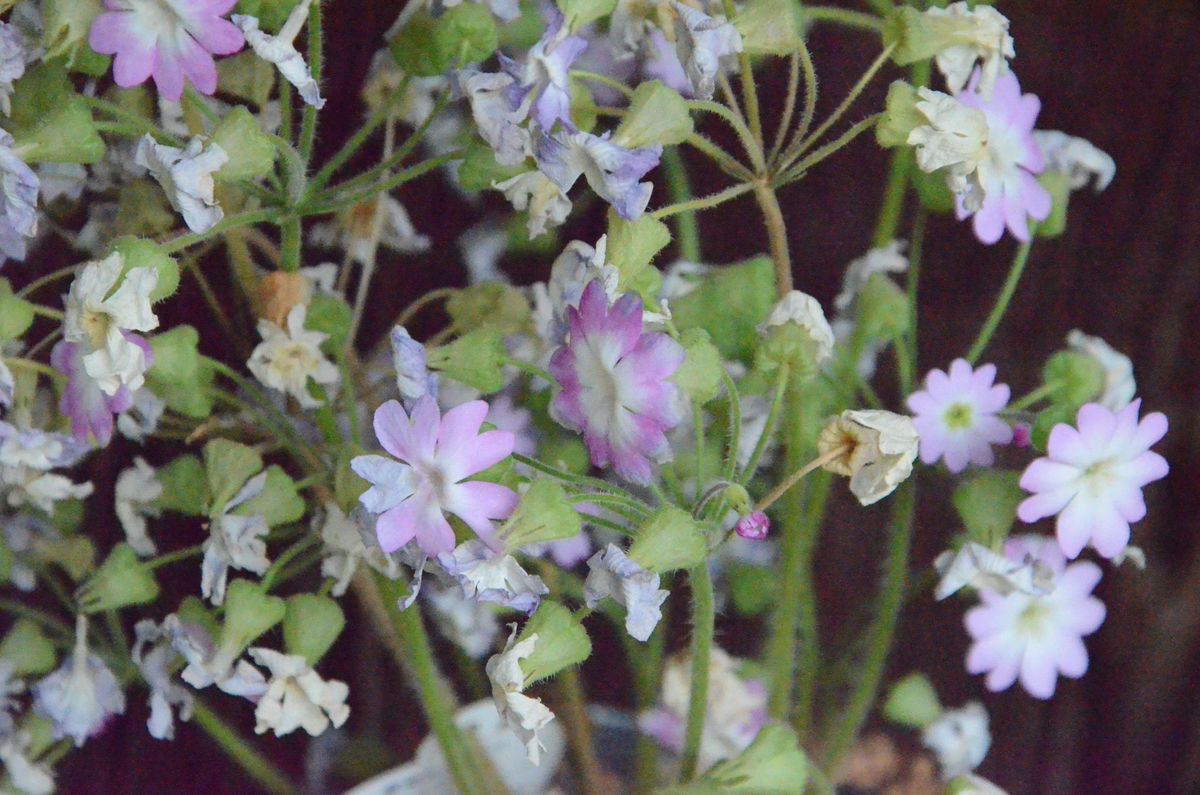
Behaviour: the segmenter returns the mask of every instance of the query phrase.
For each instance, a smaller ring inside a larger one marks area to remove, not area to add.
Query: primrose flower
[[[479,432],[488,411],[488,403],[478,400],[459,405],[442,415],[434,397],[426,395],[417,400],[410,416],[396,400],[386,402],[374,413],[375,436],[386,451],[400,461],[377,455],[359,456],[350,463],[354,471],[373,486],[359,498],[366,510],[379,516],[376,531],[382,549],[390,554],[415,538],[425,554],[433,556],[451,552],[455,546],[454,534],[444,514],[453,513],[490,545],[494,540],[493,520],[507,519],[519,501],[513,490],[495,483],[465,480],[510,456],[516,440],[511,432],[498,430]]]
[[[573,205],[563,189],[540,171],[533,170],[519,174],[505,181],[493,183],[492,187],[502,192],[516,211],[528,211],[527,233],[530,240],[535,239],[546,232],[548,228],[560,226],[567,218]]]
[[[151,305],[151,294],[158,283],[158,271],[149,267],[133,268],[122,276],[125,264],[124,256],[115,251],[105,259],[87,264],[73,282],[65,301],[64,338],[67,342],[83,344],[87,352],[81,357],[84,370],[107,396],[114,396],[124,386],[136,391],[144,382],[144,374],[149,365],[145,349],[129,332],[155,330],[159,325]]]
[[[989,100],[976,91],[979,81],[978,71],[964,92],[956,97],[963,105],[983,111],[988,129],[986,151],[980,158],[976,178],[982,194],[980,199],[974,191],[957,197],[957,214],[960,220],[972,215],[975,234],[987,246],[998,241],[1006,228],[1018,240],[1025,242],[1030,238],[1028,220],[1043,221],[1050,215],[1051,195],[1034,177],[1045,169],[1045,159],[1032,133],[1041,106],[1037,95],[1022,94],[1015,74],[1009,72],[998,78],[993,95]]]
[[[283,654],[268,648],[251,648],[248,653],[254,660],[267,668],[271,674],[266,690],[258,701],[255,712],[255,734],[271,731],[279,738],[301,727],[311,736],[318,736],[331,726],[341,727],[349,717],[350,708],[344,703],[349,693],[346,683],[335,680],[324,680],[312,669],[303,656]]]
[[[70,737],[77,747],[101,732],[112,716],[122,714],[125,708],[125,699],[118,680],[101,658],[89,651],[87,639],[87,620],[82,614],[77,617],[75,646],[72,653],[59,669],[39,681],[34,687],[34,711],[53,721],[55,739]]]
[[[336,385],[340,376],[338,368],[326,358],[319,347],[329,335],[305,329],[307,307],[298,304],[288,312],[286,331],[268,320],[260,320],[258,329],[263,341],[256,347],[246,365],[258,380],[267,386],[293,396],[303,408],[314,408],[322,404],[308,392],[309,379],[322,386]]]
[[[162,496],[164,488],[154,469],[140,456],[134,458],[134,467],[126,469],[118,475],[115,486],[115,511],[125,533],[127,542],[139,556],[148,557],[156,554],[156,546],[147,531],[147,516],[156,517],[161,513],[155,502]]]
[[[1033,135],[1047,162],[1047,170],[1060,172],[1067,175],[1072,190],[1078,190],[1091,183],[1096,194],[1105,190],[1115,177],[1116,165],[1112,157],[1085,139],[1054,130],[1034,130]]]
[[[294,8],[278,33],[273,36],[259,29],[259,20],[252,16],[235,14],[231,18],[257,56],[275,65],[285,79],[296,88],[304,102],[318,109],[322,108],[326,102],[320,93],[320,87],[313,78],[308,65],[294,46],[294,41],[307,19],[312,0],[302,0]],[[226,0],[210,0],[224,4]]]
[[[986,467],[994,463],[993,444],[1009,444],[1014,434],[1008,423],[996,416],[1008,403],[1010,392],[1008,385],[994,383],[997,368],[989,363],[974,370],[965,359],[956,359],[951,365],[948,373],[935,368],[926,375],[925,389],[908,396],[907,405],[915,414],[914,422],[920,439],[920,456],[923,463],[932,464],[942,458],[952,473],[962,472],[971,463]]]
[[[669,380],[685,359],[682,347],[664,333],[643,333],[642,299],[633,293],[625,294],[611,308],[600,281],[592,281],[585,289],[578,307],[567,307],[571,340],[552,355],[549,370],[562,388],[551,403],[551,410],[560,424],[583,434],[593,463],[601,467],[611,465],[622,478],[645,485],[651,481],[651,460],[666,461],[672,453],[664,432],[680,423],[676,386]]]
[[[944,710],[922,733],[922,743],[936,755],[944,778],[948,780],[969,773],[981,764],[991,745],[988,713],[980,702],[971,702],[960,708]]]
[[[1104,385],[1102,393],[1096,402],[1113,411],[1118,411],[1130,404],[1136,395],[1136,383],[1134,377],[1132,363],[1129,357],[1113,348],[1104,340],[1098,337],[1086,334],[1076,328],[1068,333],[1066,340],[1069,349],[1089,357],[1099,364],[1103,372]]]
[[[611,142],[608,133],[598,136],[583,132],[562,131],[551,135],[542,132],[535,141],[535,158],[541,171],[565,193],[571,189],[582,174],[595,194],[614,207],[619,216],[627,220],[636,220],[644,213],[652,191],[652,183],[638,181],[659,164],[662,149],[660,145],[636,149],[627,149]]]
[[[36,237],[38,216],[36,208],[40,186],[38,175],[13,151],[15,141],[7,131],[0,129],[0,265],[5,258],[20,261],[25,259],[28,241]]]
[[[553,720],[555,716],[540,700],[524,695],[526,677],[520,666],[520,660],[533,655],[539,636],[535,633],[516,643],[517,629],[515,623],[502,653],[491,656],[486,664],[486,672],[491,683],[493,697],[498,713],[506,722],[509,728],[525,746],[527,757],[534,765],[540,764],[540,755],[546,748],[537,733]]]
[[[646,570],[630,559],[618,546],[609,543],[604,551],[598,552],[588,560],[589,573],[584,586],[585,602],[589,608],[595,608],[604,598],[609,597],[626,608],[626,628],[631,637],[646,642],[662,617],[661,606],[670,592],[659,588],[660,575]]]
[[[233,512],[236,508],[261,494],[266,484],[267,475],[263,472],[250,479],[222,510],[210,524],[210,535],[203,545],[202,576],[201,587],[204,598],[210,598],[214,606],[224,603],[229,568],[250,571],[261,576],[270,565],[267,553],[266,536],[270,529],[262,515],[243,516]]]
[[[1075,427],[1061,423],[1052,428],[1047,443],[1047,455],[1030,463],[1021,477],[1020,486],[1033,494],[1018,505],[1018,518],[1027,523],[1057,514],[1057,538],[1067,558],[1076,558],[1089,543],[1105,558],[1113,558],[1128,547],[1131,523],[1142,519],[1147,511],[1141,491],[1144,486],[1167,475],[1169,467],[1164,457],[1148,449],[1164,436],[1169,426],[1166,416],[1157,412],[1138,418],[1141,400],[1135,400],[1117,413],[1099,404],[1089,403],[1078,410]]]
[[[1100,567],[1089,561],[1067,564],[1062,552],[1050,538],[1033,535],[1012,537],[1005,543],[1004,554],[1012,561],[1023,561],[1030,555],[1056,573],[1052,589],[1044,595],[1032,595],[1016,591],[1004,596],[987,590],[980,592],[982,603],[965,614],[965,626],[973,641],[966,658],[967,672],[974,674],[987,673],[986,685],[990,691],[1003,691],[1019,679],[1024,689],[1036,698],[1047,699],[1054,695],[1058,675],[1074,678],[1082,677],[1088,666],[1088,655],[1082,638],[1096,631],[1105,619],[1105,606],[1091,594],[1101,578]]]
[[[147,169],[164,190],[173,208],[182,214],[189,229],[198,233],[207,232],[225,216],[214,197],[214,175],[229,159],[224,149],[214,142],[206,144],[200,137],[192,138],[185,148],[181,149],[157,143],[152,136],[147,135],[139,142],[135,156],[136,164]]]
[[[957,93],[966,85],[978,60],[981,64],[982,79],[980,88],[985,96],[990,96],[998,79],[1009,72],[1007,59],[1015,57],[1014,43],[1009,31],[1009,20],[992,6],[982,5],[971,8],[968,2],[953,2],[945,8],[932,8],[923,13],[932,20],[944,23],[953,33],[950,39],[954,43],[942,49],[936,56],[936,64],[952,92]]]
[[[457,73],[458,88],[467,99],[471,107],[472,115],[481,137],[492,148],[497,163],[506,166],[521,165],[532,152],[532,144],[529,131],[521,125],[529,113],[528,95],[524,100],[514,101],[514,93],[522,93],[514,77],[506,73],[487,73],[465,68]]]
[[[542,579],[525,571],[512,555],[493,553],[486,544],[477,540],[470,540],[456,547],[452,552],[439,555],[437,559],[451,579],[458,583],[464,598],[484,602],[489,602],[531,614],[536,610],[542,596],[548,595],[549,591]]]
[[[105,394],[98,380],[89,375],[86,369],[87,344],[64,341],[57,342],[51,353],[51,364],[54,369],[66,375],[67,381],[59,405],[60,411],[71,420],[72,435],[81,443],[86,443],[90,435],[101,448],[111,441],[114,429],[114,415],[122,415],[134,408],[136,396],[149,392],[144,388],[134,391],[124,384],[120,384],[114,394]],[[145,370],[153,364],[153,352],[148,342],[140,335],[125,333],[124,340],[141,350]]]
[[[550,132],[558,121],[573,129],[570,114],[570,93],[569,68],[588,46],[587,40],[579,36],[568,36],[562,13],[553,5],[546,5],[543,13],[547,16],[547,29],[539,41],[530,49],[525,63],[521,65],[500,54],[501,66],[520,83],[515,93],[519,106],[531,98],[532,104],[529,112],[543,131]]]
[[[915,104],[916,111],[924,117],[925,123],[913,128],[907,138],[907,143],[913,146],[917,165],[923,171],[930,173],[943,169],[949,189],[956,194],[965,196],[969,207],[976,208],[982,200],[984,189],[980,183],[979,167],[988,155],[989,131],[988,118],[981,110],[967,105],[954,96],[922,87],[917,90],[919,99]]]
[[[679,60],[683,66],[691,86],[693,96],[703,100],[710,100],[714,93],[715,81],[721,67],[721,59],[742,52],[743,44],[741,35],[734,26],[721,17],[714,18],[690,6],[677,2],[672,3],[677,14],[676,27],[676,46]]]
[[[104,0],[105,11],[95,18],[89,33],[89,44],[98,53],[115,56],[113,64],[114,81],[121,87],[137,86],[152,76],[159,92],[169,100],[178,101],[183,93],[185,79],[191,82],[201,94],[211,95],[216,91],[218,78],[213,56],[233,54],[241,50],[245,42],[237,27],[223,17],[233,8],[237,0]]]

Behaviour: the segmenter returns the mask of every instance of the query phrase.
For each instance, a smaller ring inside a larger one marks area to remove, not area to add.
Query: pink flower
[[[222,17],[236,5],[236,0],[104,0],[105,12],[96,17],[89,34],[89,43],[97,53],[115,55],[113,70],[115,82],[122,87],[137,86],[152,76],[161,96],[177,102],[182,97],[185,77],[203,94],[210,95],[216,91],[218,76],[212,55],[229,55],[243,49],[244,37],[235,25]]]
[[[755,511],[746,516],[739,519],[735,526],[735,530],[738,536],[750,540],[758,541],[767,538],[771,524],[765,513]]]
[[[135,394],[124,384],[120,384],[116,392],[111,395],[105,393],[95,379],[88,375],[83,359],[88,351],[85,344],[62,340],[56,344],[51,353],[51,365],[57,371],[66,375],[67,381],[60,400],[59,409],[71,422],[72,436],[82,444],[87,444],[89,436],[94,437],[97,446],[104,447],[110,443],[114,429],[114,416],[132,409]],[[148,342],[139,335],[124,331],[125,338],[142,350],[147,369],[153,364],[153,352]]]
[[[982,111],[987,118],[988,134],[985,154],[978,167],[978,179],[983,191],[982,205],[974,211],[967,208],[961,195],[957,199],[957,214],[960,220],[972,215],[975,234],[980,241],[989,245],[998,242],[1006,227],[1015,239],[1029,241],[1028,218],[1041,222],[1048,217],[1051,209],[1051,196],[1034,177],[1045,169],[1044,157],[1032,134],[1035,121],[1040,111],[1040,99],[1035,95],[1021,93],[1017,78],[1011,71],[998,78],[991,101],[985,100],[977,91],[981,72],[976,70],[966,90],[956,97],[962,104]]]
[[[358,456],[350,463],[355,472],[373,485],[359,499],[368,511],[379,515],[376,531],[381,548],[389,553],[401,548],[415,537],[423,553],[433,556],[453,551],[456,537],[444,513],[452,513],[468,525],[482,540],[494,546],[492,521],[508,518],[519,501],[515,492],[499,484],[465,480],[505,459],[514,451],[514,433],[498,430],[478,433],[489,409],[487,402],[478,400],[459,405],[442,416],[435,399],[428,395],[417,400],[410,418],[398,401],[392,400],[379,407],[374,416],[374,430],[382,447],[400,461],[377,455]]]
[[[1089,542],[1103,556],[1112,559],[1128,547],[1131,523],[1144,518],[1146,509],[1141,490],[1146,485],[1167,475],[1169,467],[1164,457],[1148,450],[1167,433],[1168,419],[1155,411],[1139,421],[1140,400],[1135,400],[1117,413],[1096,403],[1084,405],[1077,413],[1076,428],[1060,423],[1052,429],[1047,442],[1047,456],[1035,460],[1027,467],[1020,481],[1021,487],[1033,494],[1018,506],[1018,517],[1029,523],[1057,514],[1057,539],[1065,555],[1073,560]]]
[[[994,383],[997,368],[989,363],[974,370],[965,359],[956,359],[949,368],[949,374],[939,369],[932,369],[926,376],[925,389],[914,393],[907,399],[907,405],[915,414],[914,421],[920,441],[920,457],[925,464],[932,464],[943,458],[948,469],[954,473],[962,472],[970,463],[988,467],[995,461],[991,444],[1008,444],[1013,438],[1012,427],[995,415],[1007,405],[1011,391],[1007,385]]]
[[[569,342],[554,352],[548,368],[562,388],[552,401],[551,409],[558,422],[582,434],[594,464],[603,467],[611,464],[618,474],[632,482],[645,484],[651,481],[650,458],[659,461],[669,460],[671,450],[664,432],[680,422],[676,387],[669,379],[684,361],[683,348],[664,333],[643,333],[641,298],[631,292],[621,297],[610,308],[602,283],[593,280],[585,289],[578,308],[568,306]]]
[[[973,641],[967,655],[966,670],[973,674],[987,673],[986,686],[993,691],[1004,691],[1018,679],[1027,692],[1039,699],[1049,699],[1055,692],[1058,675],[1078,679],[1087,671],[1088,653],[1081,638],[1097,631],[1106,616],[1105,606],[1091,594],[1101,577],[1101,568],[1088,560],[1067,565],[1061,550],[1049,538],[1033,535],[1012,537],[1004,546],[1004,555],[1016,563],[1031,558],[1042,563],[1055,573],[1055,582],[1049,593],[1038,595],[1015,591],[1003,596],[993,591],[980,591],[982,603],[965,614],[965,626]]]

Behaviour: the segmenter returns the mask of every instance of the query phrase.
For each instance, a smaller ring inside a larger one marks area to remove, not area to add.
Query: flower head
[[[547,229],[559,226],[565,221],[573,205],[562,188],[540,171],[535,170],[522,173],[502,182],[493,183],[493,188],[500,190],[516,211],[528,211],[527,233],[530,239],[534,239],[545,233]]]
[[[715,87],[715,81],[721,67],[721,59],[742,52],[743,44],[741,35],[736,28],[722,17],[714,18],[690,6],[674,1],[673,6],[677,14],[676,29],[676,46],[679,60],[683,66],[690,84],[692,95],[703,100],[711,100]]]
[[[214,142],[206,143],[199,137],[192,138],[185,148],[181,149],[157,143],[152,136],[147,135],[139,142],[135,156],[136,164],[147,169],[164,190],[172,206],[183,215],[186,225],[194,232],[201,233],[209,231],[225,216],[214,197],[214,180],[212,175],[230,160],[224,149]]]
[[[1015,74],[1008,72],[997,80],[993,96],[989,100],[976,91],[980,79],[977,72],[966,91],[957,96],[957,100],[968,107],[983,111],[988,125],[986,152],[980,157],[974,180],[980,188],[958,196],[957,213],[960,219],[972,216],[975,234],[980,241],[989,245],[998,241],[1006,228],[1017,239],[1024,242],[1030,239],[1028,220],[1044,221],[1051,211],[1051,195],[1034,177],[1045,169],[1045,159],[1032,133],[1041,106],[1037,95],[1022,94]]]
[[[5,258],[21,261],[25,259],[28,241],[36,237],[38,216],[36,208],[40,184],[37,174],[13,151],[14,139],[7,131],[0,130],[0,265]]]
[[[124,713],[125,699],[118,680],[101,658],[89,652],[87,640],[87,620],[82,614],[77,617],[75,646],[73,652],[59,669],[39,681],[34,687],[34,710],[53,722],[55,739],[70,737],[77,747],[82,746],[85,741],[101,732],[112,716]]]
[[[524,64],[520,65],[501,55],[501,65],[521,84],[512,92],[517,105],[524,105],[531,100],[530,114],[543,131],[550,131],[559,120],[567,127],[573,128],[570,116],[570,91],[569,68],[588,46],[587,40],[579,36],[568,36],[563,16],[555,6],[546,4],[544,13],[548,18],[546,31],[538,42],[531,48]]]
[[[948,373],[936,368],[927,373],[924,389],[909,395],[907,406],[915,413],[914,424],[920,438],[920,458],[927,465],[944,458],[947,468],[954,473],[962,472],[970,463],[988,467],[995,461],[991,445],[1011,443],[1013,436],[1012,428],[996,415],[1007,405],[1010,394],[1008,385],[994,383],[996,368],[989,363],[974,370],[966,360],[956,359],[951,365]]]
[[[627,220],[636,220],[645,212],[653,187],[651,182],[639,182],[649,171],[658,165],[661,154],[661,145],[636,149],[627,149],[611,142],[607,133],[601,136],[564,130],[553,134],[540,133],[535,142],[535,156],[540,170],[565,193],[569,191],[582,174],[596,195],[614,207],[619,216]]]
[[[965,614],[965,626],[973,641],[966,659],[967,672],[974,674],[987,673],[986,684],[991,691],[1005,690],[1019,678],[1023,687],[1036,698],[1047,699],[1055,692],[1058,675],[1079,679],[1088,669],[1088,656],[1082,638],[1096,631],[1105,619],[1105,606],[1091,593],[1101,578],[1100,567],[1088,561],[1067,565],[1062,552],[1051,539],[1033,535],[1012,537],[1005,545],[1004,553],[1012,561],[1023,561],[1030,555],[1056,573],[1052,589],[1044,595],[1033,595],[1017,591],[1004,595],[985,590],[980,593],[982,603]]]
[[[439,555],[438,560],[450,578],[457,582],[464,598],[485,602],[489,602],[531,614],[536,610],[541,598],[550,592],[540,577],[528,574],[512,555],[494,553],[481,541],[471,540],[457,546],[452,552]]]
[[[340,727],[348,719],[350,710],[345,701],[349,693],[347,685],[342,681],[322,679],[301,655],[287,655],[268,648],[251,648],[249,654],[254,660],[268,669],[271,675],[266,690],[258,701],[255,711],[255,734],[271,731],[279,738],[301,727],[311,736],[318,736],[331,726]]]
[[[971,702],[960,708],[944,710],[923,732],[922,743],[937,756],[944,780],[948,780],[969,773],[981,764],[991,745],[988,713],[980,702]]]
[[[510,488],[493,483],[466,479],[487,469],[511,455],[515,442],[512,432],[497,430],[479,432],[488,411],[488,403],[478,400],[459,405],[442,415],[435,399],[427,394],[417,401],[410,416],[397,400],[385,403],[375,412],[374,429],[381,446],[399,461],[376,455],[361,456],[351,461],[353,470],[373,486],[359,498],[368,511],[380,515],[375,529],[384,552],[393,552],[415,538],[421,549],[430,556],[451,552],[455,546],[454,533],[444,514],[452,513],[464,522],[486,543],[494,540],[493,520],[505,519],[517,505],[518,497]]]
[[[516,643],[517,629],[515,623],[503,652],[492,656],[485,666],[492,688],[493,697],[498,713],[508,726],[525,746],[527,757],[534,765],[539,765],[541,752],[547,750],[537,733],[553,720],[555,716],[540,700],[524,695],[526,674],[521,669],[520,660],[533,655],[539,636],[535,633]]]
[[[1063,552],[1072,560],[1090,543],[1105,558],[1113,558],[1128,546],[1131,523],[1142,519],[1147,512],[1141,491],[1145,485],[1165,477],[1169,470],[1166,459],[1149,449],[1166,434],[1168,419],[1157,411],[1139,419],[1140,399],[1116,412],[1092,402],[1078,410],[1075,427],[1060,423],[1052,429],[1047,442],[1047,455],[1032,462],[1021,476],[1020,486],[1033,494],[1018,506],[1018,516],[1027,523],[1057,514],[1057,536]]]
[[[83,345],[82,364],[87,375],[94,379],[105,395],[113,396],[124,386],[133,391],[141,387],[148,364],[146,350],[130,332],[155,330],[159,321],[152,308],[151,295],[158,283],[158,271],[149,267],[136,267],[123,274],[125,263],[122,253],[115,252],[105,259],[88,263],[73,282],[65,301],[64,340]]]
[[[677,387],[669,380],[684,360],[683,348],[666,334],[643,332],[641,299],[634,293],[625,294],[611,308],[601,283],[593,280],[585,289],[578,308],[568,307],[570,341],[555,352],[550,362],[550,371],[563,389],[554,397],[551,408],[557,420],[566,426],[583,434],[594,465],[612,466],[620,476],[637,483],[649,483],[651,476],[650,460],[667,461],[671,451],[664,432],[681,421],[676,405]]]
[[[593,555],[588,561],[589,573],[584,586],[585,602],[589,608],[595,608],[604,598],[609,597],[626,608],[626,628],[631,637],[646,642],[662,617],[661,606],[670,592],[659,588],[660,575],[646,570],[630,558],[618,547],[610,542],[604,550]]]
[[[319,109],[326,104],[320,93],[320,89],[303,57],[294,46],[294,40],[307,19],[312,0],[303,0],[295,6],[278,34],[273,36],[259,29],[259,20],[252,16],[235,14],[231,18],[257,56],[277,67],[284,78],[294,86],[305,103]],[[212,0],[217,3],[226,0]]]
[[[848,410],[831,420],[821,432],[818,439],[818,449],[822,456],[833,456],[822,467],[829,471],[850,478],[850,490],[863,506],[870,505],[892,493],[911,473],[918,450],[918,435],[911,418],[881,410]]]
[[[326,334],[305,329],[306,307],[298,304],[289,311],[286,330],[267,320],[260,320],[258,330],[263,339],[253,352],[246,366],[257,379],[267,386],[293,396],[303,408],[313,408],[322,404],[309,393],[308,380],[324,386],[335,384],[339,379],[339,372],[336,366],[328,360],[320,349],[320,345],[328,338]]]
[[[235,26],[223,17],[235,6],[236,0],[105,0],[105,11],[95,18],[89,33],[89,43],[96,52],[114,56],[113,69],[114,80],[121,87],[137,86],[152,76],[160,93],[169,100],[178,101],[183,93],[185,77],[202,94],[212,95],[217,88],[218,76],[212,55],[229,55],[242,49],[245,39]]]

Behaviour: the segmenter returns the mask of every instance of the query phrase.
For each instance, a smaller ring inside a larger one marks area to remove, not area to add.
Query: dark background
[[[994,745],[980,772],[1014,793],[1200,793],[1200,547],[1197,542],[1198,498],[1196,332],[1200,286],[1200,146],[1200,11],[1194,1],[1003,2],[1019,53],[1014,65],[1025,91],[1039,94],[1044,105],[1038,126],[1086,137],[1117,159],[1117,177],[1105,194],[1075,193],[1065,236],[1036,244],[1028,271],[987,355],[1018,395],[1037,385],[1039,367],[1073,327],[1101,336],[1132,357],[1144,408],[1167,413],[1172,429],[1159,448],[1171,462],[1171,475],[1146,491],[1150,515],[1134,527],[1134,541],[1148,551],[1148,571],[1107,569],[1098,593],[1110,610],[1104,626],[1087,641],[1093,664],[1083,681],[1062,681],[1052,703],[1037,702],[1018,688],[993,696],[962,670],[967,638],[961,626],[963,603],[917,600],[904,612],[890,675],[917,669],[930,673],[948,705],[982,697],[991,713]],[[878,207],[887,159],[866,136],[781,195],[791,239],[797,286],[829,305],[846,263],[866,250]],[[197,729],[182,724],[174,744],[157,743],[146,735],[144,698],[135,690],[125,717],[59,766],[62,792],[248,793],[248,782]],[[970,344],[1003,279],[1015,244],[1009,239],[987,249],[974,242],[967,225],[936,217],[929,223],[921,286],[920,370],[946,365]],[[432,178],[398,191],[420,231],[435,240],[427,256],[386,259],[367,328],[381,329],[403,304],[430,288],[466,280],[454,245],[459,233],[485,215]],[[400,3],[328,0],[325,96],[318,154],[330,154],[356,128],[362,113],[356,90]],[[405,757],[424,731],[420,713],[361,621],[354,621],[323,667],[352,685],[352,731],[376,735]],[[839,511],[836,502],[818,558],[824,636],[836,635],[874,589],[884,512]],[[821,27],[811,37],[826,114],[878,52],[870,34]],[[755,206],[746,198],[701,218],[706,261],[736,261],[767,247]],[[928,564],[956,529],[948,503],[948,479],[923,477],[913,566]],[[603,653],[583,669],[598,700],[623,703],[620,667]],[[280,765],[300,778],[307,741],[300,734],[260,743]],[[744,654],[755,650],[762,628],[722,617],[719,642]],[[781,102],[786,70],[773,64],[760,81],[768,120]],[[856,119],[881,106],[885,83],[899,74],[887,70],[850,114]],[[169,314],[192,318],[203,307],[188,278]],[[246,705],[213,701],[248,736],[254,723]],[[569,230],[590,243],[599,233],[598,222],[583,221]],[[718,187],[711,167],[694,177],[697,194]],[[188,525],[177,545],[195,544],[201,531]],[[98,461],[96,475],[103,482],[113,462]],[[537,274],[527,263],[512,262],[513,270]]]

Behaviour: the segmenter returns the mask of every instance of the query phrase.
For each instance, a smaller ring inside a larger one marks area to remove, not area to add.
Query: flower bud
[[[834,454],[822,467],[828,471],[850,477],[850,490],[864,506],[873,504],[889,494],[910,475],[918,450],[918,435],[910,417],[879,410],[847,410],[827,424],[818,437],[818,450],[822,456]]]
[[[765,369],[773,369],[776,365],[788,364],[795,379],[806,380],[816,374],[820,366],[832,356],[834,342],[834,335],[819,302],[814,297],[794,289],[777,303],[765,323],[758,328],[763,340],[758,355],[758,363]]]
[[[282,328],[287,328],[287,317],[293,307],[308,304],[312,296],[311,284],[305,277],[295,272],[273,271],[261,279],[257,287],[257,312],[259,317],[269,321]]]
[[[229,159],[213,175],[223,181],[234,181],[261,177],[271,172],[274,167],[276,148],[257,121],[244,106],[236,106],[226,113],[213,132],[210,141],[220,146]]]
[[[921,673],[912,673],[895,683],[890,690],[883,708],[883,715],[892,722],[917,729],[923,729],[934,721],[941,713],[942,709],[935,690],[928,678]]]
[[[533,482],[522,496],[516,509],[500,528],[497,535],[504,543],[505,552],[512,553],[532,544],[548,543],[578,536],[582,526],[579,514],[567,499],[565,492],[558,483],[549,479],[540,479]]]
[[[1047,361],[1042,373],[1044,382],[1053,389],[1051,396],[1052,402],[1056,405],[1075,408],[1096,398],[1102,393],[1105,385],[1105,374],[1102,365],[1094,358],[1086,354],[1072,351],[1061,351],[1052,355]]]
[[[656,80],[641,83],[633,94],[627,113],[614,135],[613,143],[629,149],[648,147],[656,144],[665,146],[681,144],[693,133],[693,122],[686,102],[677,91]]]
[[[305,593],[287,598],[286,611],[283,621],[284,643],[288,653],[304,657],[310,667],[315,666],[340,635],[345,625],[345,616],[337,602],[326,596]]]
[[[0,658],[12,666],[12,674],[17,677],[34,676],[46,673],[55,667],[56,657],[53,644],[45,635],[37,623],[29,619],[21,618],[16,621],[0,643]]]
[[[628,557],[645,570],[660,574],[674,570],[691,568],[706,559],[708,552],[708,546],[701,527],[689,513],[673,505],[668,505],[657,511],[639,531],[629,550]]]
[[[447,345],[426,349],[428,367],[443,372],[449,377],[475,388],[486,394],[496,392],[503,388],[505,383],[503,368],[507,356],[502,333],[494,329],[480,328],[462,335]]]
[[[735,527],[736,533],[743,538],[756,541],[763,540],[767,537],[770,527],[770,521],[764,512],[752,512],[738,521]]]
[[[536,635],[537,641],[532,654],[520,660],[521,671],[526,675],[525,686],[546,679],[569,667],[580,664],[591,655],[591,642],[580,621],[564,605],[551,601],[543,601],[533,616],[522,629],[519,638],[524,640]]]
[[[76,599],[85,613],[94,613],[153,601],[158,595],[160,589],[154,577],[153,570],[141,561],[131,546],[123,543],[116,546],[102,565],[81,587],[76,593]]]

